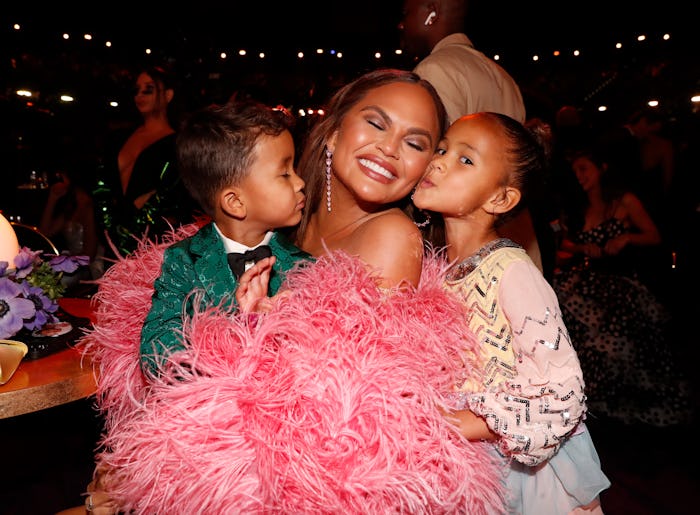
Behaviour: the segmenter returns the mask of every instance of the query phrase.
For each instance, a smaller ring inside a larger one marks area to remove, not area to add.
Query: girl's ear
[[[174,94],[174,90],[171,88],[169,88],[165,90],[165,98],[167,103],[170,103],[173,98]]]
[[[236,188],[226,188],[219,193],[218,200],[221,210],[227,215],[237,219],[243,219],[246,215],[246,208],[241,195],[241,191]]]
[[[505,187],[492,196],[487,203],[488,211],[493,214],[500,214],[508,212],[516,206],[520,200],[521,196],[521,192],[517,189],[512,187]]]

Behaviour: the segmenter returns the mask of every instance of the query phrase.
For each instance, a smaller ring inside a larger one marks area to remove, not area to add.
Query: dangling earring
[[[325,160],[326,166],[325,172],[326,178],[326,189],[327,211],[331,213],[331,172],[332,152],[326,148],[326,162]]]

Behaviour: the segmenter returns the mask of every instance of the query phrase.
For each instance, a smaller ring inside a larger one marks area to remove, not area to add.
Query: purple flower
[[[36,312],[35,303],[31,300],[21,297],[22,292],[22,288],[11,280],[3,276],[0,280],[0,339],[5,339],[13,336],[24,326],[24,319],[30,319],[35,316]]]
[[[41,251],[33,251],[26,247],[23,247],[14,259],[14,261],[16,268],[15,276],[19,279],[25,278],[27,276],[32,272],[34,265],[41,253]]]
[[[20,286],[25,298],[31,301],[35,308],[35,316],[29,319],[24,321],[24,327],[30,330],[38,329],[42,327],[48,322],[53,323],[57,322],[57,318],[52,313],[56,312],[58,308],[58,304],[47,297],[43,289],[39,287],[32,286],[24,281]]]
[[[81,266],[85,266],[89,265],[89,256],[74,256],[63,254],[54,256],[50,259],[49,263],[53,270],[57,272],[73,273]]]
[[[7,261],[0,261],[0,277],[4,276],[9,264]]]

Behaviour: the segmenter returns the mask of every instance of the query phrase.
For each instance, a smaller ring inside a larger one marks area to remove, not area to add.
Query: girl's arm
[[[502,453],[528,465],[535,465],[550,458],[583,418],[586,410],[583,379],[579,361],[563,321],[556,294],[533,263],[528,260],[519,260],[511,263],[502,275],[498,292],[499,302],[509,322],[512,333],[511,343],[515,359],[514,376],[500,383],[498,387],[470,395],[468,408],[485,420],[490,428],[499,438],[498,445]]]
[[[455,426],[460,434],[469,440],[493,440],[497,439],[497,435],[491,430],[485,420],[478,416],[468,409],[463,409],[447,412],[439,408],[443,416],[449,422]]]

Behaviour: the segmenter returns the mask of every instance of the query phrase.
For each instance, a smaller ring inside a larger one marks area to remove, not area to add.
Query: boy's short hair
[[[214,213],[214,200],[218,192],[225,187],[238,185],[248,174],[254,158],[254,150],[259,138],[264,135],[277,136],[286,130],[291,131],[295,119],[283,108],[273,108],[254,100],[234,100],[222,105],[212,105],[194,111],[187,116],[181,125],[177,137],[177,156],[179,169],[185,186],[204,211],[212,217]]]

